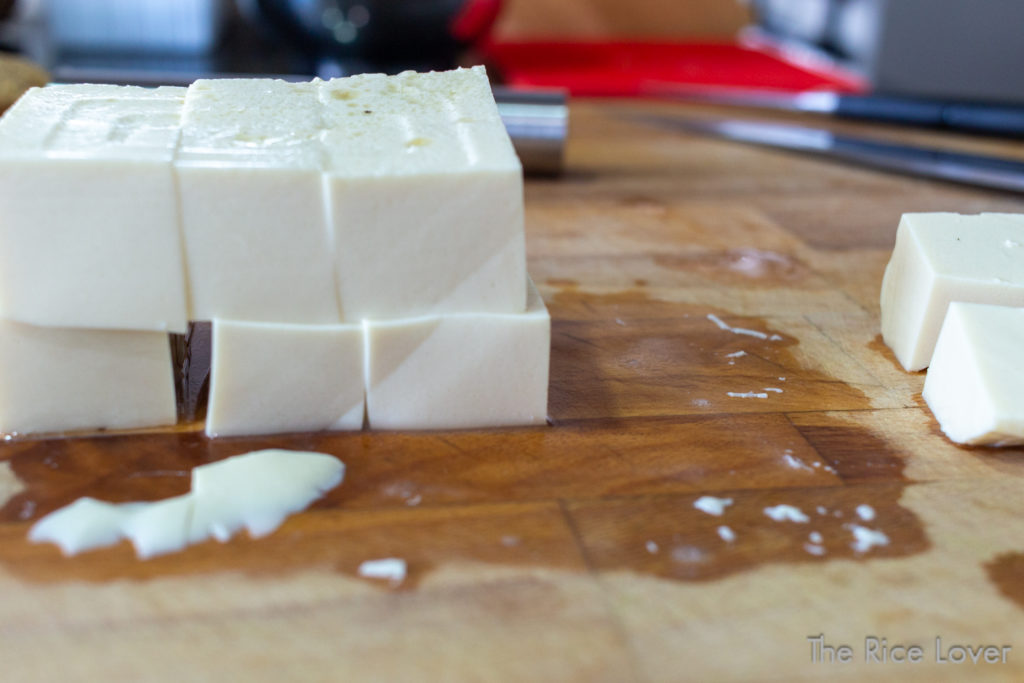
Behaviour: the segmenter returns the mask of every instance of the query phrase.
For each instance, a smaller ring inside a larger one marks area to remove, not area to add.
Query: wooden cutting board
[[[1024,450],[961,449],[945,440],[919,397],[924,375],[903,373],[879,339],[878,291],[901,211],[1024,211],[1021,198],[888,175],[646,127],[625,118],[639,110],[678,111],[671,106],[574,102],[567,174],[527,183],[528,264],[553,313],[549,427],[470,432],[301,435],[209,441],[193,425],[161,432],[0,443],[0,516],[0,659],[4,680],[365,680],[522,681],[814,680],[825,677],[939,680],[1024,679]],[[204,544],[175,555],[140,563],[126,545],[69,558],[25,540],[32,520],[85,494],[115,501],[158,499],[187,491],[190,467],[265,446],[335,453],[349,466],[344,484],[268,538]],[[411,575],[400,587],[360,578],[355,570],[363,560],[405,558]],[[938,140],[956,147],[1024,156],[1024,145],[884,130],[890,137]],[[865,662],[867,637],[922,649],[922,662]],[[1009,646],[1006,663],[955,663],[967,646]],[[852,662],[814,662],[809,638],[821,635],[828,646],[849,645]],[[801,510],[808,522],[773,521],[764,508],[784,504]],[[693,507],[702,494],[732,500],[719,517]],[[854,525],[882,533],[888,543],[857,549]]]

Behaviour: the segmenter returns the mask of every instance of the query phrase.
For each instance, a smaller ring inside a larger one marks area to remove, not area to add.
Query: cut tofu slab
[[[524,314],[462,313],[383,321],[364,320],[366,344],[367,409],[369,427],[376,429],[450,429],[542,424],[546,419],[550,340],[550,317],[533,283],[528,283],[528,306]]]
[[[364,343],[362,326],[357,324],[321,325],[298,325],[239,322],[215,319],[212,326],[212,353],[209,401],[206,422],[206,435],[218,436],[328,430],[360,430],[364,420],[364,384],[363,373]]]
[[[159,332],[57,328],[38,326],[0,319],[0,432],[34,433],[102,428],[121,429],[174,425],[177,415],[170,346],[167,334]]]
[[[380,319],[441,313],[487,311],[518,314],[525,309],[525,247],[523,227],[522,170],[496,108],[483,67],[423,74],[408,72],[393,76],[373,74],[331,80],[318,86],[324,108],[325,192],[340,305],[345,320]]]
[[[899,225],[894,250],[883,279],[881,294],[881,326],[883,338],[903,367],[911,372],[928,367],[949,302],[958,301],[1016,306],[1024,306],[1024,216],[1005,214],[962,215],[947,213],[904,214]]]
[[[171,164],[179,135],[179,119],[185,95],[185,88],[144,88],[94,85],[74,85],[31,89],[0,120],[0,316],[38,325],[185,332],[188,316],[175,178]]]
[[[947,436],[953,441],[966,444],[1017,445],[1024,443],[1024,402],[1021,397],[1024,386],[1024,365],[1019,354],[1024,346],[1024,309],[999,306],[955,302],[950,304],[941,330],[924,384],[923,396]]]
[[[340,322],[333,269],[333,249],[325,218],[322,184],[323,148],[319,138],[323,125],[316,83],[291,83],[269,79],[197,80],[188,90],[183,111],[181,144],[174,163],[179,185],[193,320],[229,319],[272,322],[326,324]]]

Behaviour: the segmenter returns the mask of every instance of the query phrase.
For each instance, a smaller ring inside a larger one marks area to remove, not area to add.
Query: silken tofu
[[[370,397],[370,425],[381,428],[458,428],[542,423],[546,415],[550,318],[525,272],[521,168],[497,112],[484,70],[476,68],[429,74],[370,75],[300,84],[264,79],[198,81],[189,88],[54,87],[27,98],[0,125],[0,190],[0,227],[0,318],[1,365],[12,392],[29,386],[21,368],[41,367],[46,354],[68,349],[28,400],[0,402],[0,417],[11,432],[147,426],[174,423],[174,395],[166,330],[185,331],[187,320],[213,320],[211,384],[206,430],[211,436],[362,427]],[[49,328],[21,324],[22,315]]]
[[[366,345],[367,412],[370,429],[448,429],[543,424],[546,418],[550,340],[550,317],[536,288],[529,282],[527,310],[522,313],[459,313],[382,321],[365,320]]]
[[[928,367],[948,305],[953,301],[1024,306],[1024,216],[1004,214],[961,215],[949,213],[904,214],[899,225],[894,250],[883,279],[881,294],[881,326],[883,338],[905,369],[915,371]]]
[[[254,321],[327,324],[340,322],[333,271],[332,246],[325,221],[321,175],[323,160],[321,108],[315,83],[292,83],[268,79],[197,80],[188,90],[183,111],[181,144],[174,163],[178,179],[194,320],[231,319]]]
[[[364,421],[363,332],[360,324],[314,325],[239,322],[214,319],[212,326],[212,352],[209,400],[205,432],[210,436],[223,436],[321,430],[360,430]]]
[[[922,395],[947,436],[955,442],[978,445],[1018,445],[1024,442],[1024,402],[1021,397],[1024,386],[1024,363],[1020,354],[1024,345],[1024,309],[989,305],[954,302],[950,304],[940,333],[926,378]]]
[[[0,121],[0,317],[39,325],[185,332],[188,318],[176,189],[171,162],[179,135],[178,122],[186,89],[166,87],[154,89],[94,85],[49,86],[27,92]]]
[[[371,74],[332,80],[319,85],[325,112],[325,190],[328,218],[333,233],[333,252],[342,316],[349,321],[475,311],[518,313],[524,311],[526,280],[521,167],[499,116],[483,67],[424,74],[408,72],[393,76]]]
[[[159,332],[57,328],[0,320],[0,432],[34,433],[98,428],[121,429],[174,425],[177,416],[170,347],[167,334]]]

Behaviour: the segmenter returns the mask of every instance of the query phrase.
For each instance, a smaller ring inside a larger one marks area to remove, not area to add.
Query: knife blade
[[[658,83],[650,86],[654,95],[688,102],[819,114],[851,119],[868,120],[904,125],[942,128],[967,132],[1010,137],[1024,137],[1024,107],[984,103],[954,102],[879,95],[856,95],[831,91],[782,92],[764,89],[745,89],[714,87],[697,88]]]
[[[807,153],[882,170],[1019,193],[1024,193],[1024,162],[1002,157],[962,153],[936,148],[889,143],[868,138],[836,134],[827,130],[804,126],[768,122],[725,119],[694,119],[660,115],[641,115],[630,117],[635,121],[670,129],[712,136],[734,141]]]

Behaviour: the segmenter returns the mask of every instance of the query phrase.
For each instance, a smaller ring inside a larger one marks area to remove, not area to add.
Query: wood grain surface
[[[946,441],[920,398],[923,374],[905,374],[879,339],[878,291],[901,211],[1024,211],[1021,198],[897,176],[646,127],[628,119],[639,110],[704,115],[714,110],[669,105],[575,102],[566,176],[527,183],[528,265],[553,314],[549,427],[434,433],[310,434],[210,441],[193,424],[173,430],[0,442],[0,680],[613,681],[887,679],[928,680],[1024,680],[1024,450],[962,449]],[[334,453],[349,466],[344,484],[266,539],[204,544],[148,562],[136,561],[128,544],[71,558],[25,539],[32,520],[85,494],[113,501],[158,499],[186,491],[190,467],[265,446]],[[878,129],[885,137],[939,141],[952,147],[1024,156],[1022,144]],[[362,560],[403,557],[411,573],[400,587],[357,577]],[[921,645],[923,662],[865,662],[865,639],[873,635],[891,645]],[[1011,646],[1006,663],[946,663],[954,645]],[[812,662],[809,637],[821,634],[830,646],[851,645],[850,663]],[[763,510],[783,503],[800,509],[808,522],[774,521]],[[889,544],[857,549],[853,525],[884,533]],[[732,500],[719,517],[693,507],[703,494]],[[857,514],[864,504],[875,512],[870,521]]]

